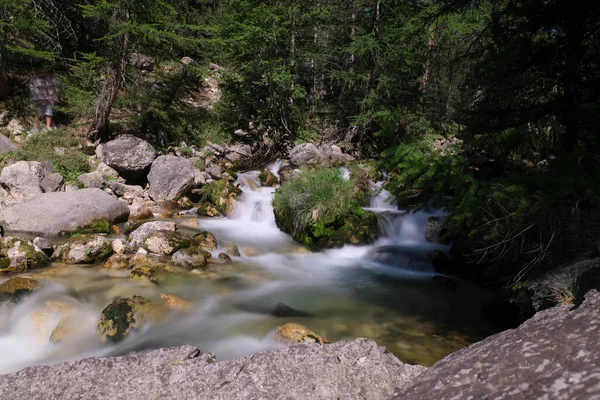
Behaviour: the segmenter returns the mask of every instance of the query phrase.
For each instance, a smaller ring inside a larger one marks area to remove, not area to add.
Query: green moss
[[[63,230],[61,233],[62,236],[70,237],[74,237],[83,235],[94,234],[110,234],[112,231],[112,226],[111,222],[105,219],[97,219],[99,220],[94,220],[89,224],[78,228],[74,231],[68,232]]]

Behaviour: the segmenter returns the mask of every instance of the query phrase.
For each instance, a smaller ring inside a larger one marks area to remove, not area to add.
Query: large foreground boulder
[[[3,211],[3,226],[6,231],[16,233],[23,233],[42,236],[56,236],[63,232],[70,232],[86,226],[97,220],[106,220],[112,223],[126,221],[129,214],[129,209],[125,203],[120,201],[115,197],[99,189],[90,188],[66,192],[47,193],[39,195],[24,203],[14,205]]]
[[[438,362],[417,378],[414,384],[398,393],[394,400],[437,399],[587,399],[598,398],[600,391],[600,342],[598,332],[600,328],[600,294],[594,290],[587,294],[584,303],[572,311],[570,306],[560,306],[540,312],[516,329],[503,332],[452,354]]]
[[[160,201],[177,200],[190,190],[194,184],[196,171],[194,165],[189,159],[168,155],[157,157],[153,163],[148,176],[148,181],[150,185],[148,195],[155,201]]]
[[[102,146],[102,162],[117,171],[119,175],[128,180],[142,180],[146,177],[151,165],[156,157],[156,152],[152,145],[145,140],[132,136],[123,136],[108,142]]]
[[[344,342],[328,345],[300,345],[214,363],[214,355],[201,353],[197,348],[185,347],[157,350],[149,353],[115,358],[95,358],[49,366],[31,367],[15,374],[0,376],[0,398],[20,399],[111,398],[137,399],[152,398],[179,399],[295,399],[310,400],[345,399],[387,399],[425,369],[423,367],[406,365],[369,339],[358,339],[351,342]]]

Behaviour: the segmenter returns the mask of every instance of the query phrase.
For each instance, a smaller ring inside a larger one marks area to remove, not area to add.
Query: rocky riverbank
[[[450,355],[428,369],[403,363],[370,340],[362,339],[332,344],[302,344],[226,361],[217,361],[214,355],[193,347],[167,348],[140,354],[111,358],[93,358],[50,366],[31,367],[14,374],[0,376],[0,394],[2,398],[21,399],[120,398],[237,399],[391,399],[398,400],[476,398],[496,399],[517,398],[574,399],[597,399],[600,395],[600,357],[596,332],[600,318],[600,294],[592,290],[579,308],[557,307],[543,311],[517,329],[504,332]]]

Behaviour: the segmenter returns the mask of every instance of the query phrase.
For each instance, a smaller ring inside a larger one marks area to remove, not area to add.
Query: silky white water
[[[40,281],[44,288],[16,304],[0,305],[0,373],[12,372],[30,365],[50,363],[92,356],[114,355],[157,347],[191,344],[216,354],[217,359],[225,359],[276,347],[272,336],[276,327],[288,322],[300,323],[333,341],[369,337],[386,346],[404,361],[429,365],[451,352],[490,332],[490,328],[480,316],[479,306],[488,295],[478,287],[459,281],[457,288],[449,289],[431,279],[434,274],[421,259],[427,251],[443,248],[427,242],[424,237],[427,219],[436,212],[401,213],[386,199],[374,200],[373,208],[389,215],[382,215],[386,236],[370,246],[351,246],[312,254],[277,228],[271,205],[275,189],[259,187],[258,171],[239,174],[238,181],[243,191],[236,213],[232,218],[199,219],[193,216],[176,219],[182,232],[210,231],[216,234],[220,248],[234,242],[240,247],[241,257],[230,264],[212,264],[198,275],[169,280],[158,286],[149,282],[130,278],[128,271],[113,271],[96,266],[86,267],[55,264],[43,271],[33,271],[28,275]],[[192,310],[185,312],[171,312],[155,324],[146,326],[118,344],[103,343],[96,330],[101,310],[117,298],[140,295],[158,303],[163,293],[176,295],[192,303]],[[51,332],[65,315],[77,320],[78,332],[57,344],[49,341]],[[272,313],[279,303],[310,314],[310,317],[277,318]],[[389,256],[393,261],[386,264],[370,259],[367,255],[390,246],[394,249]],[[268,168],[275,174],[282,164],[273,164]]]

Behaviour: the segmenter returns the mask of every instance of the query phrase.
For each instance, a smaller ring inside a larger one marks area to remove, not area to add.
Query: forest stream
[[[447,247],[426,242],[425,229],[429,217],[443,211],[400,211],[386,200],[389,195],[384,189],[372,198],[370,210],[379,213],[383,237],[370,246],[353,246],[313,253],[276,228],[271,202],[275,188],[261,187],[257,171],[238,174],[238,182],[243,191],[235,215],[229,218],[199,218],[192,212],[172,218],[182,232],[192,233],[206,230],[215,234],[220,249],[235,242],[242,256],[229,263],[213,262],[195,275],[171,278],[158,285],[142,279],[131,279],[128,271],[105,269],[101,264],[84,267],[54,263],[47,269],[29,274],[44,283],[43,288],[17,304],[6,304],[0,307],[0,373],[9,373],[31,365],[47,364],[93,356],[117,355],[144,349],[190,344],[215,354],[220,361],[280,346],[273,339],[274,330],[289,321],[303,324],[331,341],[349,340],[359,337],[372,338],[404,361],[428,366],[447,355],[492,333],[493,329],[481,315],[480,307],[491,296],[484,289],[459,279],[439,278],[430,266],[427,255],[432,250],[448,251]],[[96,330],[101,309],[117,298],[137,295],[160,300],[160,294],[172,294],[192,303],[189,310],[171,311],[156,324],[144,326],[118,344],[104,343]],[[65,314],[77,319],[77,333],[57,343],[48,340],[52,331]],[[273,164],[270,169],[275,175],[281,164]],[[212,251],[215,261],[221,250]]]

